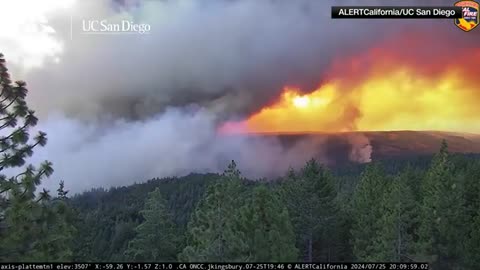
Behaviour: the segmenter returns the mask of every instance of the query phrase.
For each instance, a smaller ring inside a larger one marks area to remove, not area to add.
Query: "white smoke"
[[[49,142],[45,148],[38,148],[34,156],[30,161],[35,164],[47,159],[53,162],[55,170],[53,178],[44,183],[49,190],[55,190],[59,180],[64,180],[70,190],[79,191],[88,188],[115,185],[126,185],[157,177],[183,175],[193,172],[222,172],[230,160],[235,159],[245,176],[253,178],[283,174],[288,167],[299,167],[310,158],[321,153],[322,140],[313,142],[309,141],[301,141],[287,148],[281,146],[277,138],[239,137],[221,136],[216,133],[212,114],[204,110],[189,111],[171,108],[164,113],[147,120],[134,122],[127,122],[123,120],[116,120],[110,123],[90,123],[68,118],[60,114],[52,115],[43,121],[39,128],[48,134]]]
[[[359,163],[368,163],[372,161],[372,157],[371,159],[373,149],[371,144],[369,138],[363,134],[359,133],[356,133],[352,134],[348,134],[347,138],[352,147],[351,151],[349,155],[350,160],[355,161]]]

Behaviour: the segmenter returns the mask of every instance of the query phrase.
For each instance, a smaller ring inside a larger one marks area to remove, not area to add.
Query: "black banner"
[[[0,263],[0,270],[84,270],[88,269],[101,270],[343,270],[351,269],[358,270],[365,269],[396,270],[400,269],[407,270],[411,269],[418,270],[429,269],[428,263]]]
[[[332,18],[337,19],[449,19],[462,18],[462,7],[429,7],[395,6],[332,6]]]

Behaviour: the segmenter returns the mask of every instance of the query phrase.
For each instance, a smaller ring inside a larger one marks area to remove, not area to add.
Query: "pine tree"
[[[480,263],[480,180],[480,160],[475,162],[470,162],[471,164],[466,173],[465,179],[466,177],[465,199],[466,203],[465,207],[467,215],[467,222],[465,223],[467,227],[468,237],[466,241],[466,252],[465,257],[467,266],[471,269],[477,268]]]
[[[50,234],[54,236],[50,243],[50,247],[55,247],[55,250],[51,254],[53,258],[52,261],[70,261],[73,257],[72,247],[73,245],[73,239],[77,232],[76,228],[73,226],[75,217],[73,209],[70,205],[70,200],[67,196],[69,191],[64,189],[64,181],[60,181],[59,187],[57,190],[57,197],[53,203],[53,209],[55,216],[55,220]]]
[[[144,207],[141,213],[145,221],[135,229],[136,235],[134,239],[129,242],[126,256],[136,261],[164,261],[169,262],[176,261],[176,257],[178,253],[180,241],[175,225],[172,220],[172,216],[168,212],[166,208],[166,202],[163,198],[159,188],[150,193]]]
[[[409,174],[404,174],[396,177],[392,182],[388,190],[383,197],[383,201],[378,207],[382,208],[383,215],[380,221],[380,228],[379,235],[377,239],[379,247],[381,247],[376,255],[377,259],[381,261],[394,261],[398,262],[405,261],[410,261],[414,250],[414,233],[417,217],[416,218],[417,208],[413,193],[407,182]]]
[[[218,182],[209,187],[203,199],[197,208],[188,226],[188,245],[179,256],[179,261],[200,261],[221,262],[236,261],[241,262],[247,260],[248,256],[247,251],[248,246],[245,242],[243,234],[239,228],[237,220],[239,212],[239,208],[242,206],[244,198],[242,191],[241,175],[233,160]]]
[[[477,209],[477,215],[475,216],[470,224],[469,232],[469,236],[466,243],[466,264],[469,268],[467,269],[476,269],[480,263],[480,209]]]
[[[419,231],[418,252],[422,259],[426,259],[430,261],[435,269],[454,269],[460,266],[460,261],[463,254],[463,244],[466,237],[464,208],[463,193],[460,179],[454,172],[453,165],[449,158],[447,142],[443,141],[440,151],[434,158],[425,178],[422,186],[423,200],[421,206],[421,214],[420,218],[421,222]]]
[[[73,240],[76,230],[73,225],[73,212],[68,203],[68,199],[65,195],[69,192],[64,189],[64,182],[61,180],[57,193],[57,197],[47,201],[45,200],[41,202],[41,218],[39,218],[36,227],[37,229],[38,227],[37,238],[32,241],[36,247],[26,260],[33,261],[62,262],[71,260],[73,257],[72,248]]]
[[[305,261],[312,262],[314,256],[313,251],[314,241],[318,240],[328,244],[324,247],[329,249],[329,235],[328,230],[332,229],[337,208],[335,199],[336,193],[331,174],[313,159],[311,159],[298,175],[291,169],[288,174],[290,179],[284,183],[283,192],[283,198],[286,202],[296,232],[299,249],[304,253]]]
[[[382,199],[386,190],[387,178],[382,169],[378,164],[369,164],[361,177],[355,192],[353,200],[353,207],[352,211],[353,215],[352,233],[353,241],[353,252],[356,259],[360,261],[378,261],[377,255],[383,248],[378,242],[379,233],[382,228],[381,219],[383,215],[382,210]]]
[[[480,207],[480,160],[476,160],[474,163],[470,161],[468,166],[465,168],[464,177],[464,182],[465,189],[464,187],[465,199],[465,209],[467,216],[469,220],[473,220],[477,216],[477,212]],[[467,224],[471,224],[471,222],[467,222]]]
[[[248,261],[255,262],[279,262],[296,261],[298,252],[295,246],[295,236],[286,207],[281,202],[278,196],[263,185],[254,188],[252,197],[246,205],[242,208],[239,220],[241,230],[244,232],[248,247]]]
[[[328,261],[353,261],[352,240],[351,232],[353,220],[352,207],[351,198],[341,198],[343,199],[338,198],[338,211],[335,218],[335,223],[333,227],[333,230],[329,231],[334,241],[335,241],[331,250],[328,250]]]
[[[57,190],[57,194],[58,198],[62,200],[66,200],[67,199],[67,195],[69,191],[67,190],[65,190],[64,183],[64,181],[60,181],[59,186],[59,188]]]
[[[52,208],[54,204],[50,202],[50,196],[47,190],[37,193],[37,188],[41,183],[42,179],[51,175],[53,171],[51,162],[45,161],[37,168],[31,165],[24,166],[28,157],[32,156],[34,147],[43,146],[47,143],[46,133],[40,132],[30,142],[30,135],[29,130],[36,125],[38,121],[33,110],[29,109],[25,100],[28,91],[25,82],[19,81],[12,83],[3,55],[0,54],[0,127],[1,133],[6,135],[0,137],[0,259],[11,261],[54,260],[58,257],[50,252],[57,252],[62,246],[49,247],[48,251],[43,250],[46,236],[60,240],[62,236],[54,229],[57,216]],[[9,177],[3,174],[8,169],[23,169],[22,173]],[[55,241],[50,243],[59,245],[60,241]]]

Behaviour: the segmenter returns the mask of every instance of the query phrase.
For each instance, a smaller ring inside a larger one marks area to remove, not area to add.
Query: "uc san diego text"
[[[110,33],[108,32],[115,33],[136,33],[143,34],[147,33],[151,30],[151,26],[148,24],[141,24],[135,23],[131,21],[125,20],[118,22],[113,23],[106,20],[82,20],[82,28],[83,32],[105,32]]]

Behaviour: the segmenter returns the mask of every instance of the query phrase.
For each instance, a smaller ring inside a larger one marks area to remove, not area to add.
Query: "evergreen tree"
[[[468,237],[466,241],[466,254],[465,252],[466,263],[469,269],[476,269],[480,263],[480,180],[480,161],[475,162],[470,162],[471,164],[466,173],[466,180],[465,197],[466,203],[465,207],[467,215],[467,222],[465,223],[467,227]]]
[[[163,198],[159,188],[157,188],[152,192],[150,193],[143,209],[141,213],[144,218],[144,222],[135,229],[136,233],[136,237],[130,241],[126,253],[127,257],[139,261],[175,261],[178,253],[180,241],[179,236],[171,217],[166,208],[166,202]]]
[[[327,257],[327,261],[340,261],[349,262],[353,261],[353,258],[351,240],[352,239],[351,232],[353,220],[352,207],[351,199],[344,198],[341,200],[339,199],[337,204],[339,205],[337,213],[335,219],[335,223],[332,230],[329,231],[331,238],[335,241],[331,249],[328,250]]]
[[[37,168],[31,165],[24,166],[28,157],[32,156],[34,147],[46,145],[46,133],[40,132],[30,142],[30,135],[29,130],[36,125],[38,121],[33,110],[29,109],[25,100],[28,91],[25,82],[19,81],[12,83],[3,55],[0,54],[0,127],[1,135],[0,140],[0,259],[8,261],[52,261],[66,259],[70,256],[66,239],[69,235],[63,235],[67,230],[63,231],[61,207],[51,201],[48,191],[36,192],[43,178],[50,176],[53,171],[51,162],[45,161]],[[11,171],[24,170],[16,175],[8,177],[4,174],[7,169]]]
[[[464,249],[463,245],[466,237],[463,193],[461,182],[458,175],[455,175],[453,165],[449,158],[447,143],[443,141],[440,151],[434,158],[425,178],[423,185],[423,200],[421,206],[420,218],[421,222],[419,232],[418,251],[420,258],[429,260],[432,264],[434,269],[458,269]]]
[[[288,174],[289,180],[284,183],[283,194],[289,210],[296,233],[299,248],[303,253],[306,261],[312,262],[314,256],[313,251],[314,241],[318,240],[327,244],[323,247],[329,249],[331,241],[329,230],[333,228],[335,214],[338,209],[335,201],[336,193],[331,174],[313,159],[309,161],[298,175],[291,169]]]
[[[414,231],[417,217],[416,216],[417,209],[413,194],[411,189],[407,182],[409,174],[402,174],[393,180],[389,189],[383,196],[383,202],[378,207],[382,208],[383,215],[380,221],[380,228],[379,235],[377,239],[379,247],[381,247],[376,255],[378,260],[383,261],[393,261],[397,262],[404,261],[412,261],[411,257],[413,252],[414,242]]]
[[[471,160],[468,164],[465,169],[464,176],[464,180],[465,205],[465,209],[468,219],[472,221],[476,217],[478,212],[477,212],[480,207],[480,161],[477,161],[472,162]],[[468,224],[472,224],[469,221]]]
[[[467,240],[466,247],[466,252],[465,256],[466,260],[466,264],[469,268],[467,269],[477,269],[480,264],[480,209],[477,209],[477,215],[473,219],[469,227],[469,236]]]
[[[53,227],[53,233],[50,233],[55,236],[49,246],[56,246],[56,250],[53,254],[55,261],[70,261],[73,257],[73,250],[72,252],[73,240],[77,233],[77,229],[73,226],[75,217],[74,211],[70,205],[70,199],[66,195],[70,192],[64,189],[64,183],[65,182],[61,181],[57,190],[57,199],[53,201],[54,210],[56,218]]]
[[[239,213],[239,208],[243,205],[244,196],[242,193],[241,175],[233,160],[223,175],[220,181],[210,186],[194,214],[188,226],[188,245],[179,256],[179,261],[208,261],[213,262],[244,261],[248,259],[247,249],[248,247],[244,239],[245,237],[239,228],[237,220]]]
[[[369,164],[366,169],[362,174],[354,195],[352,212],[353,214],[352,235],[353,239],[353,252],[356,259],[360,261],[378,261],[377,254],[382,251],[382,247],[378,242],[379,233],[382,228],[381,219],[383,215],[382,208],[382,199],[386,190],[387,178],[379,164]]]
[[[65,195],[69,192],[64,189],[64,182],[61,180],[57,193],[57,197],[49,201],[42,201],[41,206],[41,215],[35,227],[38,228],[37,237],[34,241],[36,247],[33,251],[30,258],[26,258],[26,260],[56,262],[62,262],[71,260],[73,256],[72,249],[73,240],[76,230],[73,225],[73,213],[68,204],[68,199]]]
[[[413,196],[413,198],[416,202],[420,202],[422,199],[422,188],[421,184],[425,174],[424,170],[419,170],[418,168],[414,168],[411,164],[408,164],[402,171],[398,172],[400,176],[403,183],[409,188],[410,192]]]
[[[278,196],[270,190],[263,184],[254,188],[252,197],[246,205],[242,208],[240,220],[238,221],[247,241],[249,255],[247,260],[253,262],[279,262],[296,261],[298,251],[295,245],[295,236],[286,207],[281,202]]]
[[[122,262],[135,261],[135,257],[128,248],[130,243],[135,239],[136,233],[135,229],[140,225],[137,222],[129,220],[130,221],[126,221],[119,218],[116,222],[114,231],[111,242],[110,249],[112,253],[110,257],[111,261],[117,261]],[[180,243],[176,243],[177,248]],[[177,229],[177,228],[174,224],[174,228]],[[177,236],[179,235],[175,234]]]

